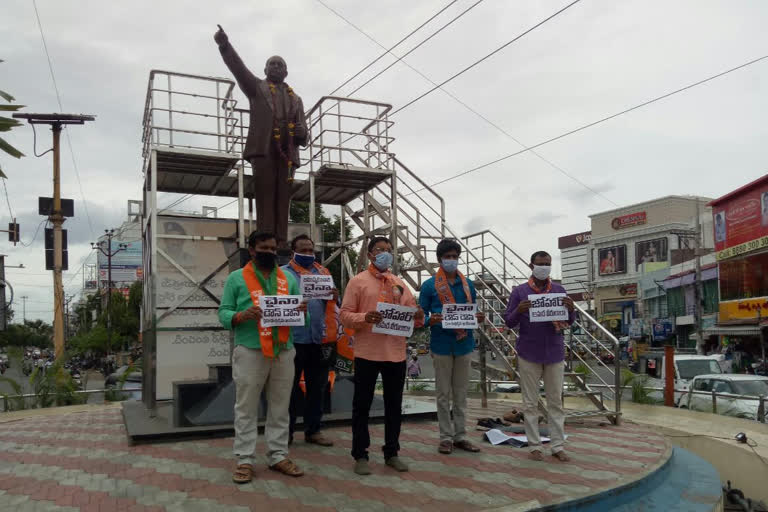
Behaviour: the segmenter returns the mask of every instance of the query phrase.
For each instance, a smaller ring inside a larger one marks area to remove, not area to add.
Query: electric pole
[[[53,203],[49,219],[53,226],[53,250],[54,262],[53,269],[54,291],[54,342],[55,356],[57,360],[64,352],[64,317],[63,313],[64,301],[64,295],[62,278],[63,254],[62,225],[65,219],[62,213],[62,206],[60,184],[60,136],[63,125],[82,125],[87,121],[94,121],[96,117],[88,115],[62,114],[36,114],[14,113],[13,118],[25,119],[31,124],[50,124],[53,135]]]
[[[694,297],[694,324],[696,332],[696,346],[697,354],[704,355],[704,347],[702,327],[702,306],[703,298],[701,278],[701,251],[702,239],[701,234],[700,203],[698,198],[696,198],[695,241],[695,250],[694,248],[695,264]]]
[[[105,234],[107,239],[106,248],[106,252],[103,246],[105,245],[104,240],[91,244],[93,249],[98,249],[103,255],[107,257],[108,263],[108,275],[107,279],[108,283],[107,308],[107,331],[108,335],[107,346],[107,353],[110,352],[112,344],[112,321],[111,314],[112,310],[111,306],[112,300],[112,257],[121,251],[127,248],[127,244],[120,243],[116,251],[112,251],[112,239],[114,236],[114,229],[105,230]]]
[[[26,322],[26,302],[29,297],[25,295],[20,297],[22,301],[23,305],[23,324],[27,323]]]

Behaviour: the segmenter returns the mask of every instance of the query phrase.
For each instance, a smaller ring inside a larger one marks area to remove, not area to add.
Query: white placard
[[[331,300],[333,297],[332,291],[335,287],[332,275],[316,274],[302,274],[301,276],[300,283],[302,294],[305,300],[317,299],[322,300]]]
[[[279,295],[277,296],[260,296],[260,305],[262,312],[261,327],[305,326],[304,312],[296,310],[302,302],[302,295]]]
[[[444,304],[442,312],[442,328],[447,329],[477,329],[478,325],[476,316],[477,310],[477,303],[471,304]]]
[[[528,300],[532,302],[529,312],[529,316],[530,322],[566,321],[570,318],[563,300],[567,295],[564,293],[551,293],[549,294],[532,294],[528,295]]]
[[[412,335],[414,327],[414,317],[417,310],[416,308],[387,303],[377,302],[377,310],[382,316],[382,321],[372,327],[372,333],[377,333],[398,336],[409,337]]]

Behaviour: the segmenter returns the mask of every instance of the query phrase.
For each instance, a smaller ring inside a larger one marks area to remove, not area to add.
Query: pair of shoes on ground
[[[288,476],[299,477],[305,473],[292,461],[286,458],[279,462],[268,467],[272,470],[284,474]],[[252,464],[238,464],[233,474],[233,482],[240,484],[250,483],[252,481],[254,474],[254,469]]]
[[[562,462],[567,462],[571,461],[570,456],[562,450],[560,451],[552,453],[552,456]],[[529,458],[535,461],[539,461],[539,462],[544,460],[544,456],[540,450],[534,450],[529,453]]]
[[[407,464],[398,457],[394,456],[386,459],[384,463],[399,472],[406,472],[410,470]],[[354,472],[359,475],[369,475],[372,473],[368,459],[362,458],[355,460]]]
[[[447,440],[445,441],[441,441],[438,447],[438,452],[444,454],[448,454],[452,453],[453,449],[455,448],[474,453],[481,451],[479,447],[467,440],[463,440],[454,442]]]
[[[506,422],[499,418],[492,418],[489,417],[485,418],[481,418],[477,420],[477,426],[490,429],[495,429],[510,426],[510,424]]]

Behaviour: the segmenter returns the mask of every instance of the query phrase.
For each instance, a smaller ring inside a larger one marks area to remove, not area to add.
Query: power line
[[[387,52],[397,59],[394,62],[347,95],[348,97],[358,91],[384,73],[397,63],[401,62],[413,71],[492,127],[524,148],[529,149],[525,144],[513,136],[503,128],[476,110],[449,91],[443,88],[422,72],[403,59],[429,40],[484,0],[479,0],[450,21],[402,56],[398,56],[389,50]],[[599,197],[603,198],[614,206],[618,206],[618,204],[551,161],[536,151],[530,150],[535,156],[559,172]],[[332,12],[351,25],[368,38],[382,48],[386,48],[364,31],[350,22],[341,14],[331,9]]]
[[[391,52],[391,49],[386,52],[396,58],[395,61],[349,93],[346,97],[350,97],[354,94],[386,72],[399,62],[401,62],[413,70],[420,74],[421,73],[403,60],[406,57],[422,46],[437,35],[484,1],[485,0],[478,0],[447,23],[445,24],[407,52],[401,56],[398,56]],[[364,33],[370,40],[372,37]],[[438,85],[430,80],[429,80],[434,85]],[[383,48],[382,44],[376,43],[378,44]]]
[[[463,69],[433,88],[410,101],[403,106],[391,113],[390,116],[394,115],[420,100],[443,86],[496,54],[534,30],[541,26],[581,1],[582,0],[575,0],[525,31],[493,51]]]
[[[333,95],[335,93],[364,72],[422,28],[449,8],[459,0],[453,0],[428,19],[388,49],[371,62],[332,91],[329,95]],[[358,28],[350,21],[345,18],[340,14],[321,0],[317,0],[321,5],[332,12],[352,26],[356,28],[359,32],[368,37],[362,30]],[[373,42],[380,46],[378,42],[369,37]]]
[[[538,143],[523,150],[517,151],[483,164],[459,173],[429,185],[432,187],[436,186],[476,171],[521,154],[527,152],[584,130],[659,101],[708,82],[761,61],[768,59],[768,54],[724,71],[644,102],[619,112],[589,123],[559,135]],[[423,188],[412,193],[420,192]]]
[[[51,76],[60,112],[64,110],[62,105],[61,98],[54,71],[50,55],[48,49],[41,20],[35,0],[32,1],[37,21]],[[84,193],[76,160],[70,137],[68,130],[65,130],[66,139],[67,141],[74,170],[83,202],[83,206],[88,222],[91,234],[95,237],[92,221],[88,210],[86,198]]]

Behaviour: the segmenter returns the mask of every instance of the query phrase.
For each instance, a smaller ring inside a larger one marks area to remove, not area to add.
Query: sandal
[[[253,478],[253,466],[250,464],[238,464],[233,474],[232,478],[234,483],[241,484],[250,483]]]
[[[453,446],[459,449],[469,452],[476,453],[482,450],[469,441],[467,440],[462,440],[453,443]]]
[[[302,476],[304,474],[302,470],[294,463],[289,459],[286,458],[274,465],[270,466],[270,469],[281,473],[289,476],[298,477]]]
[[[552,456],[562,462],[570,462],[571,460],[570,456],[565,453],[565,452],[561,450],[562,451],[554,452],[553,451]]]
[[[453,445],[451,441],[445,440],[447,441],[440,441],[438,449],[439,453],[446,454],[451,454],[453,450]]]

